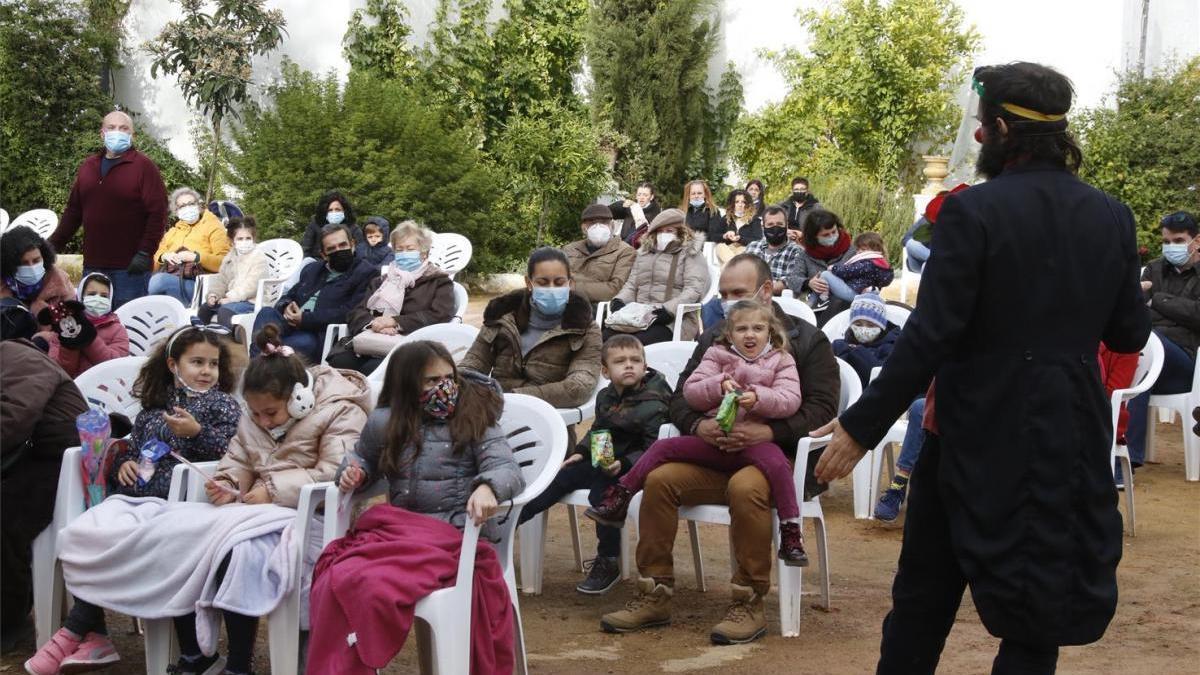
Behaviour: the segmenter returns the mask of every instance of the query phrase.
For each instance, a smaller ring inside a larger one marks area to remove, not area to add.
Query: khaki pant
[[[685,463],[668,463],[657,468],[646,478],[639,516],[639,539],[637,549],[637,564],[641,575],[673,586],[674,577],[672,552],[679,522],[678,507],[706,504],[726,505],[730,507],[731,525],[730,529],[735,559],[731,583],[752,587],[762,595],[769,591],[772,560],[771,551],[772,536],[771,495],[768,482],[761,472],[753,466],[745,467],[731,475],[699,466]]]

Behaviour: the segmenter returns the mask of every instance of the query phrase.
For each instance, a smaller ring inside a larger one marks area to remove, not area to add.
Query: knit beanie
[[[875,293],[868,292],[857,295],[850,305],[850,322],[852,323],[858,320],[865,320],[874,324],[882,329],[886,329],[887,325],[886,305],[879,295]]]

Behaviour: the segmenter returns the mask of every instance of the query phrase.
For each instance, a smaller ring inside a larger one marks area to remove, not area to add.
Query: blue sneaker
[[[874,517],[880,521],[889,522],[896,520],[906,496],[907,481],[902,484],[898,485],[894,481],[880,498],[874,510]]]

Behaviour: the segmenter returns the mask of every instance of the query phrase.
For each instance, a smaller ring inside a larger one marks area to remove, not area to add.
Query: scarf
[[[4,277],[3,282],[8,289],[22,302],[28,302],[37,298],[42,290],[51,270],[48,267],[41,280],[32,285],[26,285],[19,282],[13,277]]]
[[[851,239],[849,234],[843,229],[839,229],[839,236],[837,242],[831,246],[824,246],[817,244],[805,247],[806,252],[813,258],[824,260],[832,260],[837,258],[844,254],[849,248],[851,244]]]
[[[388,274],[377,291],[367,300],[367,308],[373,312],[387,316],[395,316],[400,314],[405,299],[406,289],[412,288],[417,280],[423,276],[430,267],[430,263],[425,262],[417,270],[410,272],[402,270],[395,264],[391,264]]]

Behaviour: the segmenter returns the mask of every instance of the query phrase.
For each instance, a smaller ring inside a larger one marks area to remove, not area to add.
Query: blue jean
[[[260,309],[253,326],[252,334],[256,334],[264,327],[269,324],[273,324],[280,328],[283,344],[289,346],[307,359],[310,364],[318,364],[322,353],[324,338],[324,330],[319,334],[309,330],[293,328],[284,318],[278,310],[272,307]],[[250,351],[250,356],[257,356],[259,352],[258,348],[252,343]]]
[[[922,426],[923,417],[926,405],[926,397],[922,395],[914,400],[908,409],[908,425],[896,463],[897,469],[910,474],[920,454],[921,448],[925,440],[926,433]]]
[[[1130,400],[1127,405],[1129,419],[1126,434],[1127,446],[1131,463],[1135,466],[1143,465],[1145,458],[1149,400],[1151,394],[1179,394],[1191,391],[1195,363],[1193,356],[1166,337],[1159,334],[1164,350],[1164,364],[1158,379],[1151,389]],[[1191,423],[1185,414],[1182,424],[1186,430]]]
[[[135,274],[130,274],[124,269],[110,269],[85,267],[83,271],[85,276],[97,272],[103,274],[109,278],[113,284],[112,295],[112,309],[116,309],[133,299],[147,295],[148,281],[150,277],[149,273]]]
[[[184,279],[177,275],[161,272],[157,272],[150,277],[148,288],[148,295],[164,295],[177,299],[186,307],[190,306],[193,299],[195,284],[195,279]]]
[[[924,244],[914,239],[910,239],[904,244],[907,254],[908,267],[914,272],[920,273],[924,264],[928,259],[930,254],[930,249]]]
[[[528,503],[522,510],[518,523],[522,524],[553,506],[562,498],[579,489],[589,489],[589,502],[594,506],[600,504],[608,487],[617,483],[618,478],[609,476],[600,469],[593,467],[586,453],[584,459],[559,470],[552,482],[543,492]],[[596,524],[596,533],[598,541],[597,556],[611,558],[619,557],[621,544],[620,529]]]
[[[852,302],[857,294],[845,281],[828,270],[824,270],[819,276],[829,285],[830,292],[833,296],[838,298],[847,302]]]

